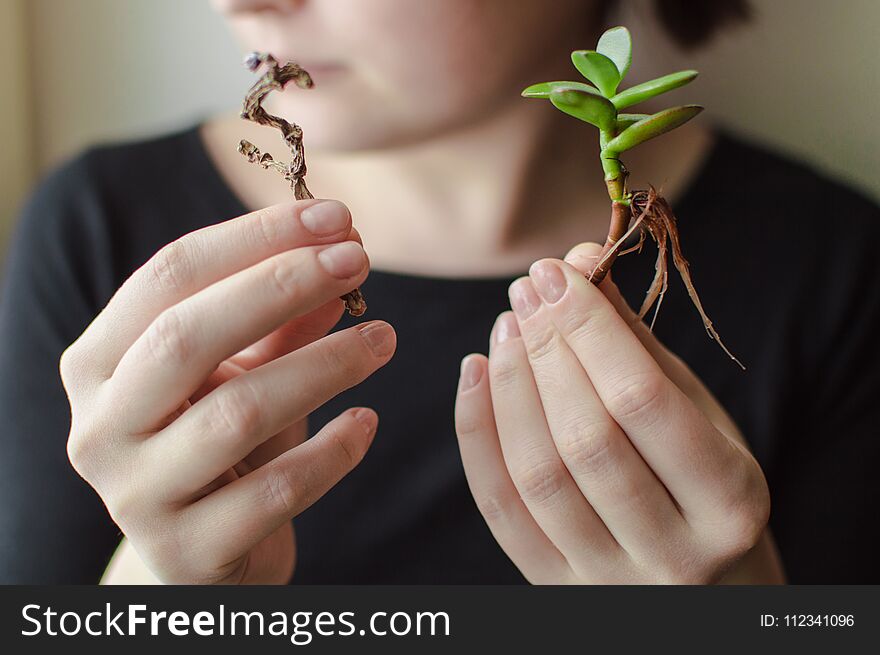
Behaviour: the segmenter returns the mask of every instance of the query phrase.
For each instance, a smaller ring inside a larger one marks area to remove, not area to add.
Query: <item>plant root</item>
[[[611,265],[618,256],[635,251],[640,251],[648,235],[657,245],[657,258],[655,262],[655,274],[638,313],[638,319],[643,320],[653,305],[654,311],[649,328],[652,331],[668,285],[669,250],[671,246],[672,262],[678,271],[693,304],[697,310],[709,335],[735,363],[745,371],[745,367],[724,344],[704,309],[690,275],[688,262],[683,256],[676,218],[669,204],[654,188],[632,192],[630,207],[614,202],[612,206],[612,229],[595,267],[587,277],[590,281],[598,285],[610,269]],[[621,245],[638,229],[639,239],[636,245],[621,251]],[[619,225],[621,208],[628,210],[625,225],[632,224],[622,235]]]
[[[272,127],[280,131],[292,155],[291,163],[285,164],[275,159],[268,153],[263,153],[253,144],[245,140],[240,141],[238,151],[252,163],[258,164],[264,169],[272,168],[281,174],[288,181],[297,200],[315,198],[305,184],[306,167],[302,128],[268,112],[262,106],[263,99],[273,91],[282,89],[292,80],[298,87],[306,89],[314,85],[309,73],[293,62],[281,66],[271,54],[253,53],[245,59],[245,64],[253,72],[265,63],[267,71],[251,88],[246,96],[240,117],[262,125]],[[349,314],[353,316],[362,316],[368,307],[360,290],[357,288],[341,297]]]

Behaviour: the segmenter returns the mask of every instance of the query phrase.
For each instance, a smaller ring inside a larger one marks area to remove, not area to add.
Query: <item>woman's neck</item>
[[[509,109],[470,126],[417,144],[380,150],[341,154],[307,149],[309,187],[316,196],[339,198],[351,208],[355,225],[361,233],[374,269],[439,276],[481,276],[514,274],[525,271],[531,262],[543,256],[559,256],[581,240],[604,241],[610,208],[598,162],[593,129],[538,103],[521,101]],[[206,147],[229,185],[249,209],[289,200],[290,191],[282,181],[239,158],[227,145],[242,137],[261,143],[275,143],[269,131],[232,117],[213,120],[202,129]],[[645,176],[673,197],[698,167],[708,143],[708,135],[698,128],[667,135],[659,153],[650,143],[627,161],[631,169],[644,174],[633,177],[637,183]],[[264,149],[280,155],[283,145]]]

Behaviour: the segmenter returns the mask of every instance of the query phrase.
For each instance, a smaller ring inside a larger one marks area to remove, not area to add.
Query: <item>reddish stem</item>
[[[596,285],[600,284],[615,261],[620,249],[614,247],[625,235],[628,229],[631,218],[631,209],[629,204],[613,201],[612,206],[611,218],[608,235],[605,243],[597,261],[597,265],[589,275],[589,279]]]

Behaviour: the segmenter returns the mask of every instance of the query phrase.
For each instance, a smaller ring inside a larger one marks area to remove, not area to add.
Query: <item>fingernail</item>
[[[460,375],[460,391],[466,391],[479,383],[483,373],[483,367],[476,357],[467,357],[462,361]]]
[[[510,339],[520,336],[517,320],[513,314],[508,312],[500,315],[496,322],[495,336],[496,344],[500,344]]]
[[[532,314],[540,307],[541,303],[540,299],[536,293],[533,284],[529,278],[520,278],[511,285],[509,292],[512,308],[516,314],[521,319],[527,318]]]
[[[567,280],[562,270],[556,263],[549,261],[539,261],[532,265],[530,269],[530,276],[538,293],[546,303],[552,304],[560,300],[564,294],[567,286]]]
[[[347,279],[359,273],[366,266],[365,253],[360,245],[352,241],[346,241],[331,246],[319,252],[317,257],[320,263],[329,274],[340,279]]]
[[[354,417],[362,426],[366,434],[371,434],[377,425],[376,414],[372,411],[366,408],[357,408],[354,413]]]
[[[306,229],[315,236],[325,236],[338,233],[348,226],[350,216],[346,206],[337,200],[323,200],[309,206],[300,213],[300,219]]]
[[[359,332],[366,342],[371,351],[378,357],[383,357],[388,355],[394,350],[395,342],[395,335],[393,329],[389,324],[379,321],[364,324],[358,327]]]

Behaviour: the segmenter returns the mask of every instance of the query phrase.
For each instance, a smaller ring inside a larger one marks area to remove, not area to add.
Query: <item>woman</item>
[[[246,51],[260,50],[300,62],[315,77],[314,91],[285,90],[270,108],[304,126],[312,191],[346,199],[292,202],[287,186],[237,155],[234,144],[245,137],[278,156],[286,151],[275,135],[231,116],[217,116],[189,130],[145,141],[91,150],[48,177],[24,212],[6,278],[0,334],[4,431],[3,577],[23,581],[96,581],[123,533],[113,578],[205,583],[297,582],[680,583],[877,582],[875,505],[876,359],[880,280],[871,263],[880,217],[875,206],[810,172],[694,123],[636,149],[628,159],[634,189],[660,182],[679,214],[685,249],[709,314],[749,371],[744,374],[705,338],[684,290],[672,284],[655,333],[633,320],[631,308],[651,278],[651,257],[624,257],[598,289],[585,281],[608,221],[591,130],[544,105],[518,100],[517,91],[530,82],[571,77],[567,53],[595,42],[611,3],[595,0],[507,3],[502,0],[358,1],[213,0]],[[663,0],[659,10],[677,39],[692,44],[743,12],[742,2],[704,3],[700,12]],[[342,317],[341,294],[362,285],[370,321]],[[97,496],[70,471],[67,455]]]

